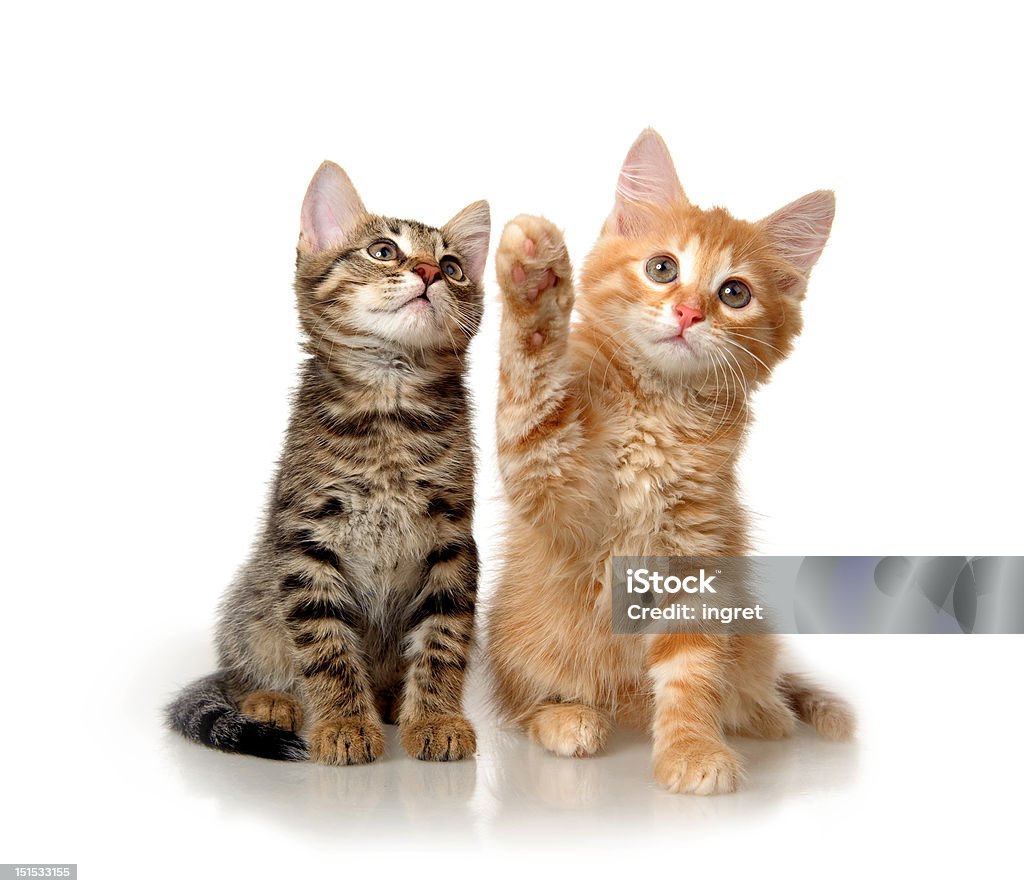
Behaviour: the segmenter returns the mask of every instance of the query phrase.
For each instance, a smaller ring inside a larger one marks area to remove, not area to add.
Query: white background
[[[723,7],[717,4],[381,4],[323,6],[28,4],[6,11],[0,37],[3,85],[2,193],[3,559],[0,861],[75,861],[89,889],[138,889],[133,872],[154,871],[164,884],[206,886],[203,878],[337,886],[408,877],[428,885],[485,883],[523,871],[539,886],[659,877],[675,885],[783,880],[799,887],[934,878],[939,887],[982,875],[1009,885],[1022,794],[1019,638],[806,637],[791,644],[798,658],[855,700],[863,725],[857,745],[827,746],[804,733],[788,744],[741,744],[750,775],[744,793],[711,800],[670,796],[652,787],[644,740],[620,734],[605,759],[559,762],[495,727],[474,699],[481,758],[459,766],[424,766],[405,759],[393,738],[384,762],[360,769],[284,766],[205,752],[161,730],[158,710],[179,685],[212,667],[211,629],[216,600],[254,537],[300,357],[290,289],[299,207],[308,179],[324,157],[344,165],[370,209],[438,224],[473,199],[488,198],[496,230],[519,211],[542,213],[562,226],[578,263],[610,207],[617,168],[636,133],[651,124],[665,137],[691,200],[755,219],[812,189],[834,188],[839,206],[831,242],[812,278],[801,343],[758,400],[758,421],[743,459],[743,480],[764,554],[1013,554],[1022,552],[1020,208],[1018,31],[1001,4]],[[480,457],[478,528],[488,574],[498,554],[498,488],[492,438],[498,312],[491,302],[472,362]]]

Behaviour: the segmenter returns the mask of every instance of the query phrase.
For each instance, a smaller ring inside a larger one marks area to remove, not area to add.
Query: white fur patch
[[[427,642],[431,636],[432,630],[427,624],[421,624],[407,637],[406,654],[411,656],[420,654],[425,648]]]
[[[395,242],[406,257],[412,256],[413,250],[413,246],[411,241],[404,232],[402,234],[394,237]]]
[[[656,697],[660,695],[670,684],[684,680],[688,674],[700,668],[704,662],[701,656],[690,651],[679,651],[675,656],[652,667],[650,673],[654,688]]]
[[[727,246],[721,252],[717,260],[711,277],[710,288],[713,293],[716,293],[723,283],[728,279],[736,275],[732,268],[732,248]]]
[[[668,302],[663,305],[658,314],[657,321],[659,325],[663,326],[666,332],[672,334],[678,334],[679,322],[672,303]]]
[[[679,252],[678,257],[679,276],[678,280],[681,285],[690,286],[696,282],[700,249],[700,239],[694,235]]]

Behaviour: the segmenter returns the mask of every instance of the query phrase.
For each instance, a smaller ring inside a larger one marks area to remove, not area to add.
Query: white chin
[[[658,369],[667,374],[674,376],[686,376],[705,371],[706,364],[703,351],[700,346],[692,342],[677,338],[659,341],[650,345],[646,352]]]
[[[421,304],[418,301],[401,309],[395,316],[394,323],[387,337],[404,344],[420,347],[434,347],[439,345],[444,335],[436,310],[427,301]]]

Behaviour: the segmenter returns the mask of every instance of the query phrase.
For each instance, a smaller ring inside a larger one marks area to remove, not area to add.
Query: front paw
[[[476,736],[473,728],[465,718],[456,714],[437,714],[414,719],[406,720],[401,726],[401,738],[402,746],[410,756],[422,760],[445,762],[459,760],[472,755],[476,748]]]
[[[310,758],[314,761],[332,765],[353,765],[373,762],[384,751],[384,739],[380,722],[374,717],[364,716],[321,722],[314,727],[309,739]]]
[[[742,776],[738,755],[721,742],[710,740],[687,740],[675,742],[656,750],[654,760],[654,775],[656,780],[673,793],[690,793],[705,795],[734,792]]]
[[[587,705],[572,703],[554,703],[540,706],[529,722],[528,727],[532,737],[546,749],[562,756],[585,757],[594,755],[603,750],[611,729],[611,720],[607,713]]]
[[[496,272],[507,312],[524,321],[530,320],[542,335],[543,327],[567,320],[573,304],[572,271],[562,233],[551,223],[544,218],[521,214],[506,225],[496,252]]]

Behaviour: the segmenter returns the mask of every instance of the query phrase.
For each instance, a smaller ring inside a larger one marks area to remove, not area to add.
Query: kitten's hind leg
[[[777,685],[779,645],[773,635],[754,635],[732,636],[733,654],[730,664],[730,691],[726,701],[724,713],[726,730],[731,733],[758,739],[777,740],[791,735],[795,728],[797,717]]]
[[[848,741],[854,736],[856,724],[855,716],[851,707],[840,697],[812,683],[799,674],[788,673],[781,676],[778,683],[780,691],[786,698],[801,720],[811,725],[825,739],[833,741]]]
[[[250,693],[242,701],[240,705],[241,712],[259,721],[267,723],[287,731],[299,733],[304,723],[304,711],[298,700],[289,694],[262,690]]]
[[[585,757],[598,754],[603,750],[612,727],[611,716],[605,711],[589,705],[575,702],[544,702],[536,707],[524,721],[525,728],[537,743],[556,754],[573,757]]]
[[[767,740],[778,740],[789,736],[793,733],[796,723],[796,717],[787,704],[778,695],[769,695],[759,701],[741,694],[735,715],[727,720],[726,727],[728,732],[746,737]]]

